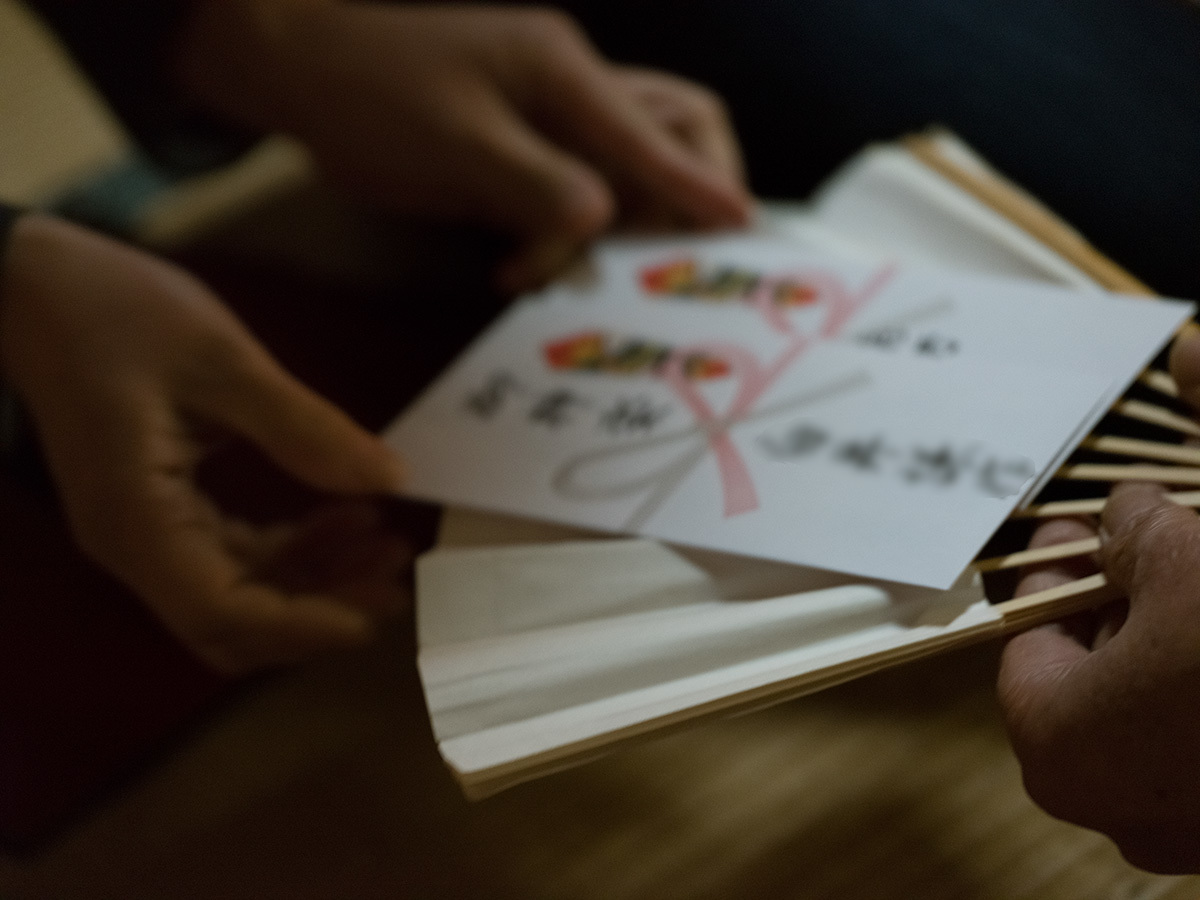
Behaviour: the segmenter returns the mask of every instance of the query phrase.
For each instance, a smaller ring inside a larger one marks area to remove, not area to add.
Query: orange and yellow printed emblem
[[[683,257],[642,269],[639,274],[640,285],[647,295],[685,297],[711,301],[728,300],[749,300],[756,290],[766,289],[771,300],[777,306],[794,307],[812,304],[820,298],[820,291],[817,286],[799,277],[774,278],[752,270],[728,266],[717,266],[705,271],[691,258]]]
[[[551,369],[558,371],[588,371],[627,375],[658,374],[671,354],[672,348],[668,345],[635,338],[614,338],[602,331],[579,332],[544,345],[544,357]],[[683,364],[683,373],[688,379],[703,380],[725,377],[731,371],[728,363],[717,357],[699,353],[687,355]]]
[[[697,283],[697,266],[694,260],[684,258],[644,269],[640,273],[641,285],[644,291],[650,294],[675,294],[688,293],[691,286]]]

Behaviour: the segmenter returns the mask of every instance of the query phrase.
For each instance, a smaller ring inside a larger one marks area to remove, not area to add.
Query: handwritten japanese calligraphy
[[[1017,495],[1037,472],[1033,462],[1026,457],[993,452],[976,443],[956,443],[944,440],[897,441],[878,431],[853,434],[836,434],[818,422],[799,420],[780,430],[766,432],[758,436],[757,443],[766,456],[775,461],[794,461],[818,459],[823,455],[836,463],[867,474],[891,477],[909,485],[948,488],[956,487],[975,489],[988,496],[1002,499]]]

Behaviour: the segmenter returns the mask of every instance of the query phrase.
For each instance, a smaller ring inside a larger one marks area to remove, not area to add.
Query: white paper
[[[823,573],[792,570],[798,592],[756,601],[732,600],[721,589],[720,578],[671,549],[646,540],[590,541],[548,545],[437,551],[423,556],[418,566],[420,669],[435,733],[446,759],[461,773],[474,773],[628,728],[710,703],[787,681],[794,693],[804,693],[806,679],[836,678],[840,667],[863,656],[997,622],[975,579],[943,593],[883,583],[830,583]]]
[[[986,272],[1001,276],[1044,280],[1071,286],[1100,290],[1089,277],[1013,222],[998,215],[977,198],[965,192],[898,146],[884,145],[871,147],[851,159],[823,185],[811,201],[813,216],[825,228],[873,256],[890,253],[910,262],[952,271]],[[942,142],[941,151],[969,170],[979,170],[986,176],[987,166],[959,142]]]
[[[758,237],[610,242],[595,254],[590,284],[562,285],[514,307],[386,433],[410,465],[408,493],[428,499],[620,532],[633,532],[686,544],[932,587],[947,588],[1015,505],[1129,382],[1190,310],[1184,303],[1155,303],[1006,281],[910,273],[892,266],[863,267]],[[576,343],[600,370],[569,368]],[[614,353],[638,342],[642,349],[616,365]],[[547,360],[549,347],[559,347],[558,368]],[[683,283],[684,293],[663,293],[663,286]]]

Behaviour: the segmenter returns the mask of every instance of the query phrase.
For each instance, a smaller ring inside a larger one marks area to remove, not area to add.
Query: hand
[[[185,84],[207,104],[254,127],[290,132],[304,141],[329,175],[393,209],[492,226],[515,236],[520,247],[498,274],[503,286],[516,291],[545,279],[590,240],[619,220],[637,225],[713,228],[745,224],[751,212],[736,142],[720,101],[707,89],[664,73],[616,66],[602,59],[569,17],[551,10],[457,5],[421,5],[292,0],[215,0],[197,4],[183,41],[179,67]]]
[[[1011,639],[1004,651],[999,679],[999,697],[1030,796],[1053,815],[1106,833],[1134,865],[1162,872],[1200,872],[1200,718],[1195,709],[1200,690],[1200,520],[1194,512],[1167,501],[1160,487],[1128,484],[1116,487],[1101,516],[1099,565],[1129,600],[1094,615],[1036,629]],[[1171,371],[1186,400],[1200,401],[1200,330],[1183,334],[1172,350]],[[1088,561],[1046,567],[1025,576],[1017,592],[1022,595],[1086,575]],[[1035,545],[1071,540],[1097,533],[1089,523],[1069,520],[1049,523],[1034,536]]]
[[[397,571],[406,552],[360,505],[323,510],[299,525],[258,528],[228,518],[197,488],[194,471],[218,433],[245,437],[291,474],[322,490],[351,495],[388,491],[400,481],[399,463],[381,442],[289,376],[207,289],[184,272],[139,251],[50,217],[28,215],[14,227],[0,291],[0,368],[29,408],[74,536],[85,551],[138,593],[169,629],[214,667],[231,672],[299,659],[318,650],[356,644],[370,637],[373,618],[401,600]]]

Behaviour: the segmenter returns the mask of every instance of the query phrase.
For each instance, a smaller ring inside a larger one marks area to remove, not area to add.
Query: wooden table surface
[[[463,800],[439,761],[425,720],[409,637],[401,627],[374,648],[267,679],[234,699],[174,749],[30,859],[0,861],[0,895],[9,898],[394,898],[880,898],[1180,898],[1197,896],[1198,880],[1154,877],[1128,867],[1105,839],[1043,816],[1024,796],[991,700],[994,654],[985,650],[925,662],[749,716],[689,731],[520,787],[475,805]]]

